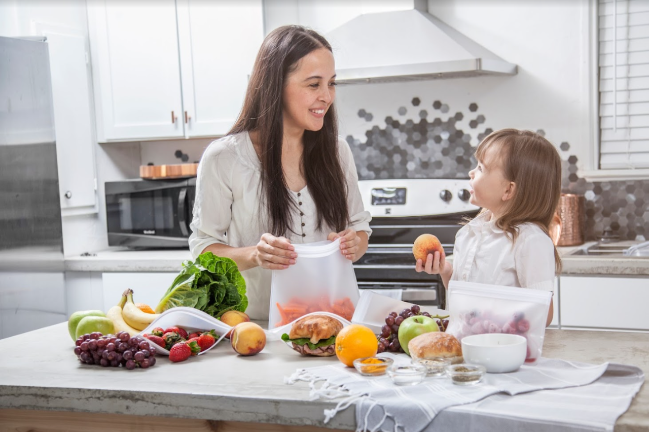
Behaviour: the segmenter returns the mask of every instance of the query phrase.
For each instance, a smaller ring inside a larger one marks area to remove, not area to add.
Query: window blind
[[[598,9],[599,66],[600,164],[600,169],[618,169],[649,168],[649,0],[599,0]]]

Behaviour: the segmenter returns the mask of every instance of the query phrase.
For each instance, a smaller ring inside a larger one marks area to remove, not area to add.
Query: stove
[[[370,224],[373,231],[366,254],[353,265],[360,289],[369,289],[377,291],[397,290],[403,301],[445,308],[445,290],[440,276],[415,272],[415,262],[412,252],[412,245],[418,236],[425,233],[437,235],[447,255],[452,254],[455,236],[464,218],[476,216],[480,208],[469,203],[469,179],[391,179],[389,180],[360,180],[359,185],[365,209],[371,212],[373,218]]]

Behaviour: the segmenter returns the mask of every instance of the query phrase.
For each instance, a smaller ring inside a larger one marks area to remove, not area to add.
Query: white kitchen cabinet
[[[649,331],[649,315],[646,308],[649,303],[649,277],[615,277],[593,276],[560,276],[560,287],[561,297],[560,302],[561,328],[571,328],[569,327],[620,330],[634,330]]]
[[[178,276],[178,272],[147,273],[141,272],[132,272],[128,273],[103,273],[102,277],[103,287],[103,306],[105,311],[118,303],[124,291],[129,288],[134,291],[133,300],[137,303],[145,303],[155,309],[161,299],[166,291],[171,285],[174,279]]]
[[[226,134],[235,121],[242,107],[249,77],[258,50],[263,39],[263,17],[261,0],[249,0],[237,2],[207,2],[200,0],[178,0],[177,4],[183,98],[183,117],[186,137],[212,136]]]
[[[155,2],[135,2],[96,0],[88,0],[88,20],[94,83],[98,142],[183,137],[182,106],[175,0],[159,0]]]
[[[57,156],[60,204],[63,215],[89,214],[97,212],[96,173],[94,154],[94,145],[95,139],[92,122],[91,71],[88,59],[88,49],[85,35],[82,31],[43,23],[35,23],[37,32],[46,37],[49,50]]]
[[[237,2],[207,2],[191,0],[165,0],[136,6],[130,3],[88,0],[88,7],[99,142],[166,138],[216,136],[225,134],[235,121],[243,102],[249,74],[263,37],[262,0],[249,0]]]

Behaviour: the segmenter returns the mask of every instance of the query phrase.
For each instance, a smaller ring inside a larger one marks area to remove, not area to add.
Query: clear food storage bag
[[[446,332],[452,334],[459,340],[466,336],[477,334],[492,333],[505,333],[518,334],[527,338],[527,348],[526,363],[533,363],[541,356],[548,312],[553,292],[522,288],[491,285],[457,281],[451,281],[449,285],[448,298],[450,321]]]
[[[197,331],[208,331],[214,329],[219,336],[211,347],[197,354],[202,356],[218,344],[233,327],[197,309],[188,307],[169,308],[143,330],[138,334],[142,336],[145,334],[150,334],[154,328],[159,327],[166,329],[172,327],[180,327],[184,329],[189,333]],[[157,354],[169,356],[169,351],[163,347],[161,347],[149,340],[147,340],[156,350]]]
[[[297,256],[296,263],[285,270],[272,270],[270,313],[268,330],[288,324],[309,313],[322,311],[333,313],[349,321],[352,317],[359,297],[358,286],[351,261],[344,258],[340,251],[340,240],[328,241],[294,245]]]

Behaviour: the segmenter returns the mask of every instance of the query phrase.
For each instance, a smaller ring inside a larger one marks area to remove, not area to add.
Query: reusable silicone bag
[[[527,338],[527,348],[526,363],[533,363],[541,356],[548,312],[553,292],[532,289],[482,284],[458,281],[450,281],[448,293],[449,313],[449,325],[446,332],[452,334],[460,341],[463,337],[476,334],[493,333],[505,333],[518,334]]]
[[[290,266],[286,269],[272,271],[271,290],[271,300],[269,314],[269,330],[288,324],[309,313],[322,311],[333,313],[349,321],[352,317],[359,297],[358,286],[351,261],[344,258],[340,250],[340,239],[332,242],[328,241],[294,245],[297,255],[296,264]]]

